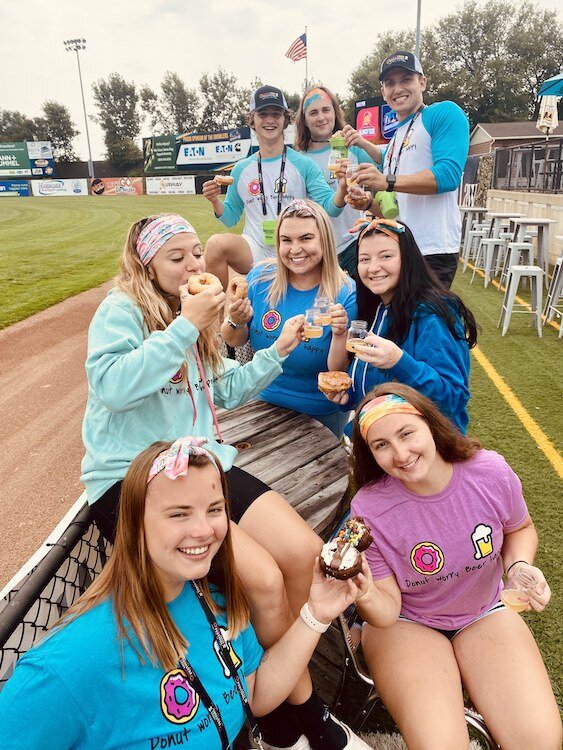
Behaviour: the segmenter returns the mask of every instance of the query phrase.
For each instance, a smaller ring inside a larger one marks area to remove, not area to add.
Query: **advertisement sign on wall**
[[[6,181],[0,181],[0,197],[13,196],[29,196],[31,193],[29,183],[25,180],[10,180]]]
[[[12,142],[10,143],[0,143],[0,177],[16,177],[31,176],[31,171],[28,152],[25,142],[18,143]]]
[[[173,136],[157,136],[143,139],[144,171],[148,174],[183,172],[194,170],[216,169],[236,162],[247,157],[251,150],[251,132],[249,127],[241,127],[236,129],[199,133],[181,134]]]
[[[32,176],[38,176],[51,177],[54,173],[54,162],[51,144],[49,141],[35,141],[26,143]]]
[[[36,180],[31,182],[32,191],[33,195],[39,197],[70,196],[88,196],[88,185],[86,179],[51,179],[49,180]]]
[[[356,123],[356,128],[363,137],[375,144],[386,144],[391,138],[395,130],[396,124],[396,117],[394,112],[384,101],[381,97],[374,97],[374,98],[358,101],[355,103]]]
[[[192,175],[177,175],[173,176],[146,177],[146,190],[147,194],[154,195],[189,194],[196,194],[195,183],[195,177]]]
[[[120,178],[95,178],[91,184],[91,192],[95,195],[141,195],[144,193],[143,186],[143,177],[122,177]]]

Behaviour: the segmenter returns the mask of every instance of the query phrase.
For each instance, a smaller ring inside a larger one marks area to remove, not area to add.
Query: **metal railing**
[[[563,138],[550,138],[545,141],[501,149],[497,149],[494,153],[494,162],[492,184],[493,189],[529,191],[534,192],[559,192],[563,190]]]

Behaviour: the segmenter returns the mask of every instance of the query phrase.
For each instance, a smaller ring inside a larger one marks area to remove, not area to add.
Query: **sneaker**
[[[345,724],[337,719],[334,715],[330,714],[330,717],[333,722],[342,728],[345,733],[347,738],[347,742],[343,750],[373,750],[371,746],[367,744],[359,737]]]
[[[262,743],[264,750],[313,750],[306,736],[302,734],[297,741],[289,747],[285,748],[280,748],[280,747],[271,745],[265,742]],[[359,745],[358,748],[362,748]]]

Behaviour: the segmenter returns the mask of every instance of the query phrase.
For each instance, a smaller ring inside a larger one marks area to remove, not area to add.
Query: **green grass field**
[[[118,256],[130,222],[153,213],[172,211],[185,215],[195,225],[204,241],[213,233],[224,231],[222,225],[214,219],[210,205],[201,196],[143,197],[119,197],[4,199],[0,201],[0,224],[2,240],[0,255],[0,328],[8,326],[68,297],[95,286],[109,279],[116,273]],[[486,446],[503,454],[521,477],[525,494],[540,537],[540,548],[537,560],[553,589],[553,600],[544,614],[525,616],[541,647],[559,702],[563,705],[562,667],[563,643],[563,568],[560,561],[563,534],[562,483],[554,468],[477,361],[473,357],[471,382],[470,429]],[[562,345],[554,328],[546,326],[541,340],[529,326],[528,315],[513,316],[508,334],[502,339],[496,326],[503,295],[492,285],[485,290],[480,277],[470,286],[470,273],[459,272],[454,287],[474,313],[481,327],[479,347],[556,449],[561,452],[563,440],[561,405],[563,389]]]

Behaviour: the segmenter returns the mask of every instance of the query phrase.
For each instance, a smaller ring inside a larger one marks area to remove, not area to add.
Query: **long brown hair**
[[[70,608],[57,625],[62,627],[107,599],[111,598],[120,640],[129,642],[143,664],[146,657],[153,665],[158,662],[164,670],[173,669],[186,652],[188,643],[174,622],[167,607],[161,582],[147,550],[144,521],[149,471],[156,457],[172,445],[172,441],[157,441],[137,456],[131,464],[122,485],[116,537],[112,556],[103,570],[88,589]],[[216,585],[225,598],[225,608],[230,638],[234,638],[249,624],[250,610],[248,601],[235,567],[229,522],[226,537],[212,562],[208,576],[199,582],[207,602],[215,613],[222,611],[211,597],[209,583]],[[190,456],[190,467],[201,468],[211,464],[209,456]],[[215,459],[220,475],[229,521],[230,517],[226,479],[219,462]],[[140,651],[133,642],[133,637],[139,642]]]
[[[311,133],[305,121],[305,114],[303,105],[308,95],[314,88],[324,91],[330,99],[332,103],[335,115],[335,123],[333,132],[340,130],[345,126],[345,118],[340,104],[333,93],[324,86],[315,86],[307,88],[301,99],[297,111],[294,124],[295,129],[294,146],[297,151],[307,151],[311,140]]]
[[[343,285],[352,290],[353,283],[349,277],[340,267],[338,262],[334,232],[330,219],[322,207],[313,201],[307,199],[298,203],[307,205],[295,208],[290,204],[278,217],[276,228],[276,255],[274,259],[260,263],[261,272],[256,281],[271,281],[268,296],[268,302],[273,308],[286,296],[290,278],[289,270],[281,260],[279,251],[280,243],[280,229],[285,218],[313,218],[317,225],[322,252],[321,267],[321,277],[319,285],[319,296],[326,296],[332,300],[336,299]]]
[[[435,443],[438,454],[448,463],[469,460],[483,446],[475,439],[463,435],[449,419],[443,415],[429,399],[413,388],[399,383],[383,383],[368,393],[357,406],[353,426],[353,452],[351,462],[351,478],[352,490],[356,492],[369,482],[378,481],[387,475],[376,461],[368,445],[361,435],[359,427],[359,414],[364,405],[375,397],[386,395],[398,395],[417,408],[427,423]]]
[[[129,296],[142,312],[144,322],[149,333],[159,330],[165,330],[174,319],[175,315],[165,295],[156,283],[150,277],[147,269],[141,261],[136,251],[137,242],[140,233],[145,226],[158,217],[150,216],[133,223],[130,228],[119,263],[119,272],[115,279],[116,287]],[[209,326],[200,332],[197,343],[202,361],[210,366],[215,377],[223,371],[223,362],[220,352],[220,341],[217,333]]]

